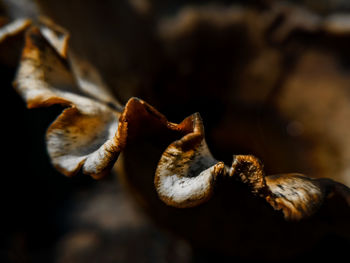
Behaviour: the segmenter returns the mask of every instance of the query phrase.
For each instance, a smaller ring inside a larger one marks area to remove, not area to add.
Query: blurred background
[[[216,158],[230,164],[233,154],[253,154],[263,160],[267,173],[298,172],[314,177],[329,177],[350,186],[350,39],[350,0],[253,1],[111,0],[100,1],[60,0],[2,0],[0,7],[0,15],[10,21],[22,17],[36,18],[40,15],[46,15],[71,33],[70,47],[81,57],[91,62],[98,70],[117,98],[124,104],[131,96],[140,97],[155,107],[173,122],[179,122],[194,112],[199,112],[203,118],[209,147]],[[61,107],[27,110],[25,104],[12,88],[23,38],[17,37],[0,44],[0,71],[2,91],[2,123],[4,154],[1,185],[2,205],[0,232],[1,237],[0,262],[214,262],[245,262],[245,258],[233,258],[226,255],[191,247],[188,241],[157,226],[151,218],[140,211],[130,195],[120,184],[116,175],[97,181],[81,174],[69,179],[54,170],[46,153],[45,130],[61,111]],[[318,258],[339,259],[345,256],[350,243],[349,238],[329,236],[306,251],[284,261]]]

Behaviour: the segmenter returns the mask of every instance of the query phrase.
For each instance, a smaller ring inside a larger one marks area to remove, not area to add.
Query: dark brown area
[[[195,112],[200,112],[204,122],[208,145],[217,159],[231,163],[233,154],[254,154],[264,162],[268,174],[287,172],[300,172],[315,177],[330,177],[340,179],[347,166],[349,144],[347,140],[350,127],[346,118],[350,103],[346,104],[349,94],[349,33],[338,35],[319,28],[313,31],[303,27],[295,28],[280,38],[279,30],[293,13],[293,9],[269,18],[262,15],[271,13],[277,1],[233,1],[241,7],[242,19],[225,21],[222,25],[211,18],[203,18],[203,13],[196,13],[207,3],[194,1],[150,1],[150,8],[143,13],[128,1],[46,1],[38,1],[44,13],[71,32],[71,44],[78,54],[95,64],[118,98],[124,103],[132,96],[138,96],[153,105],[171,121],[178,122]],[[51,166],[45,150],[44,140],[46,127],[61,112],[60,108],[27,110],[17,94],[11,88],[15,67],[11,49],[6,48],[0,55],[11,55],[9,62],[1,58],[0,76],[5,93],[2,104],[4,139],[11,146],[6,146],[4,163],[10,170],[3,173],[1,199],[4,203],[1,228],[1,261],[20,262],[95,261],[100,262],[173,262],[247,262],[252,257],[281,259],[285,262],[326,260],[339,261],[348,258],[349,236],[349,208],[335,196],[326,202],[315,218],[299,223],[284,222],[281,212],[276,214],[266,202],[251,194],[247,187],[237,182],[221,179],[214,199],[204,205],[187,211],[169,207],[159,201],[153,185],[153,175],[160,155],[168,144],[180,136],[176,132],[162,138],[149,132],[134,142],[123,154],[125,170],[131,178],[131,192],[143,209],[158,225],[171,230],[173,234],[184,237],[193,244],[193,252],[171,235],[165,234],[149,223],[109,232],[98,227],[86,224],[86,218],[72,222],[73,206],[81,207],[82,202],[107,190],[116,193],[121,191],[102,187],[97,190],[97,183],[80,175],[70,179],[61,176]],[[167,19],[171,19],[191,5],[198,20],[183,34],[162,34],[160,29]],[[337,11],[348,12],[348,1],[302,1],[298,5],[324,17]],[[108,218],[116,207],[128,201],[116,198],[104,213],[98,214],[98,218]],[[219,14],[231,5],[232,1],[214,1],[223,8],[208,8],[210,14]],[[78,244],[82,240],[86,242],[83,250],[74,250],[72,243]],[[129,218],[145,220],[141,215],[132,214]],[[171,256],[174,246],[181,256]],[[116,183],[110,178],[105,183],[110,186]],[[326,233],[320,233],[316,229],[331,229]],[[145,121],[139,128],[154,124]],[[322,93],[317,87],[325,82]],[[103,205],[108,198],[97,203]]]

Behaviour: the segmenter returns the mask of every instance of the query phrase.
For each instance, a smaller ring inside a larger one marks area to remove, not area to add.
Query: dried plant
[[[288,173],[266,176],[262,162],[253,155],[234,155],[231,166],[215,159],[206,142],[203,122],[199,112],[191,115],[178,124],[171,122],[162,114],[148,103],[135,97],[130,98],[124,105],[115,98],[114,93],[105,83],[95,67],[68,45],[69,32],[45,17],[37,21],[19,20],[3,25],[0,31],[0,45],[5,45],[9,39],[25,34],[25,42],[14,83],[14,87],[26,102],[28,108],[45,107],[57,104],[65,108],[47,130],[46,140],[48,153],[55,168],[67,176],[72,176],[81,171],[98,180],[107,175],[118,159],[115,169],[141,206],[159,223],[200,247],[212,247],[217,250],[250,258],[260,257],[278,259],[299,252],[329,233],[333,233],[350,238],[350,190],[346,185],[331,179],[308,177],[302,174]],[[270,10],[260,13],[253,9],[232,7],[224,10],[216,7],[184,8],[172,19],[163,20],[159,29],[160,38],[171,48],[178,41],[191,37],[197,29],[207,25],[219,31],[227,28],[244,26],[250,33],[247,39],[254,40],[255,58],[248,58],[247,67],[243,64],[241,86],[253,87],[251,76],[262,76],[266,90],[250,90],[235,90],[238,99],[261,101],[281,78],[286,78],[286,88],[278,95],[276,108],[291,119],[298,117],[312,131],[306,136],[323,133],[319,127],[320,119],[312,117],[319,104],[305,106],[304,97],[298,97],[299,89],[314,80],[309,72],[315,61],[319,61],[320,69],[326,72],[323,80],[346,85],[340,79],[349,78],[332,69],[337,67],[331,56],[324,55],[317,51],[305,51],[300,57],[291,76],[283,77],[283,69],[274,69],[267,74],[265,60],[276,65],[280,64],[282,51],[272,46],[282,43],[294,33],[300,31],[314,34],[322,32],[330,35],[349,34],[348,28],[342,25],[340,16],[332,15],[323,19],[315,14],[290,5],[274,4]],[[345,105],[347,100],[337,100],[342,96],[343,88],[332,97],[323,101],[338,101]],[[281,16],[286,17],[283,25],[272,31],[272,24]],[[289,126],[290,133],[301,132],[297,122]],[[341,121],[350,109],[344,107],[345,113],[335,112]],[[335,138],[340,134],[336,128],[328,133]],[[262,41],[262,35],[270,31],[269,41]],[[345,176],[334,176],[344,183],[349,182]],[[346,160],[348,146],[340,155]],[[296,237],[302,237],[298,245],[294,244]],[[290,95],[296,100],[282,101]],[[167,104],[167,98],[163,98],[160,106]],[[300,113],[302,105],[306,110]],[[186,92],[180,88],[179,92]]]

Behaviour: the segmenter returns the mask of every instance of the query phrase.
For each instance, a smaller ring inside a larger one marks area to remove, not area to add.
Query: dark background
[[[243,102],[233,91],[248,88],[240,81],[241,68],[257,53],[255,44],[243,36],[247,33],[237,26],[217,30],[216,26],[203,24],[190,37],[186,36],[164,43],[156,38],[154,28],[161,18],[175,13],[188,3],[187,1],[151,1],[154,9],[152,15],[140,16],[128,1],[121,1],[116,4],[111,1],[38,1],[45,13],[72,32],[72,45],[97,66],[110,87],[119,87],[115,94],[123,103],[131,96],[139,96],[154,105],[172,121],[178,121],[198,110],[205,121],[208,143],[215,156],[230,163],[232,150],[244,154],[252,153],[263,157],[268,172],[299,171],[313,174],[320,171],[327,175],[328,170],[315,161],[311,164],[302,157],[314,149],[308,139],[312,134],[302,138],[290,136],[285,128],[289,122],[281,112],[269,104],[294,66],[299,54],[308,49],[319,50],[320,53],[330,49],[333,56],[342,58],[340,71],[348,74],[349,57],[348,50],[349,36],[328,36],[319,31],[311,36],[301,30],[281,44],[266,42],[285,56],[281,65],[287,73],[268,88],[271,96],[261,104],[254,101]],[[64,177],[53,168],[46,153],[45,138],[46,129],[62,110],[59,106],[48,108],[27,110],[25,104],[12,87],[17,65],[0,62],[2,130],[3,138],[1,180],[0,262],[230,262],[245,261],[240,258],[232,258],[214,252],[191,248],[188,243],[157,227],[139,211],[128,194],[119,184],[114,174],[98,182],[81,174],[71,178]],[[350,240],[331,235],[311,246],[308,251],[288,261],[323,259],[337,261],[346,260]],[[292,1],[322,16],[334,12],[348,12],[350,4],[346,1]],[[215,4],[227,6],[233,3],[264,10],[272,1],[215,1]],[[241,124],[234,126],[236,138],[229,142],[224,141],[232,135],[232,122]],[[36,12],[28,8],[27,15],[34,16]],[[317,95],[314,100],[323,100]],[[289,151],[281,151],[287,146]],[[5,49],[0,52],[11,52]]]

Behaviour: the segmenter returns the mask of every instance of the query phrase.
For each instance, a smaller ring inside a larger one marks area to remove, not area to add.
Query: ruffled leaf
[[[75,78],[72,74],[69,64],[44,37],[37,28],[34,27],[27,31],[25,47],[23,51],[21,63],[16,76],[15,87],[25,100],[29,108],[43,107],[55,104],[60,104],[67,107],[47,131],[47,148],[53,164],[58,170],[67,175],[74,175],[81,167],[83,172],[98,178],[102,176],[114,163],[120,150],[117,137],[117,132],[119,112],[93,98],[78,85]]]
[[[187,127],[190,132],[180,139],[169,145],[162,155],[157,168],[155,176],[155,185],[160,199],[169,205],[182,208],[191,207],[196,206],[210,199],[213,193],[216,177],[225,173],[225,167],[223,163],[214,159],[209,150],[204,138],[204,133],[202,121],[199,114],[194,114],[185,120],[182,125]]]

